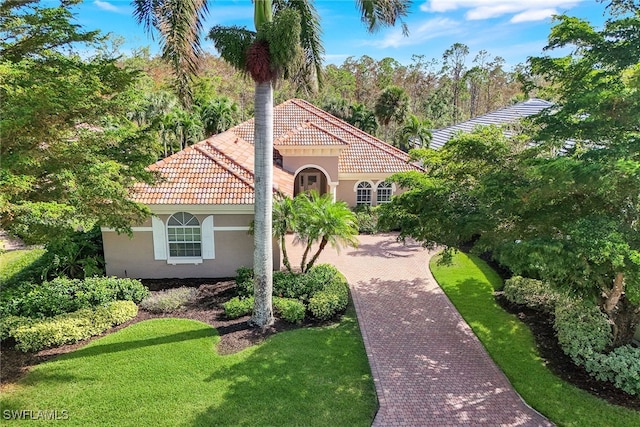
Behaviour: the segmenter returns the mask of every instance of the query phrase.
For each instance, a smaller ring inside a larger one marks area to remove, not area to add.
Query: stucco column
[[[335,182],[329,182],[330,190],[332,197],[332,201],[335,203],[337,199],[337,190],[336,188],[339,183]]]

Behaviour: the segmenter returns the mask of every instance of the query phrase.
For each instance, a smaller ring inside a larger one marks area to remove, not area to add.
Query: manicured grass
[[[33,249],[31,250],[19,250],[11,251],[0,254],[0,287],[11,286],[21,281],[39,280],[43,267],[42,262],[42,257],[47,250],[41,249]]]
[[[3,410],[66,410],[69,418],[64,425],[155,426],[293,426],[370,426],[377,406],[375,391],[354,311],[351,307],[338,325],[319,328],[304,328],[278,334],[260,345],[254,346],[234,355],[220,356],[215,352],[215,344],[219,339],[216,330],[200,322],[181,319],[155,319],[142,322],[95,341],[83,348],[36,367],[10,392],[4,393],[0,401]]]
[[[452,266],[437,265],[437,257],[432,259],[430,267],[435,278],[450,299],[481,341],[493,359],[507,376],[515,388],[526,402],[559,426],[640,426],[640,412],[612,405],[592,395],[561,380],[547,369],[538,355],[532,335],[528,327],[512,315],[504,311],[496,302],[492,294],[495,289],[500,289],[502,284],[498,275],[480,259],[458,252],[454,257]]]

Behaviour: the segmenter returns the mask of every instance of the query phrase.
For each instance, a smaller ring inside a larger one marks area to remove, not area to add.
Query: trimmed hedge
[[[114,301],[104,306],[83,309],[70,313],[66,313],[42,320],[27,319],[22,322],[13,318],[12,329],[8,330],[8,335],[13,337],[16,341],[16,348],[24,352],[38,351],[47,348],[76,342],[101,333],[113,326],[123,323],[137,315],[138,309],[135,303],[128,301]]]
[[[314,317],[321,320],[327,320],[333,317],[337,314],[345,310],[348,304],[349,288],[347,281],[341,274],[337,274],[332,280],[322,291],[316,293],[309,302],[308,308]]]
[[[306,309],[304,304],[300,301],[295,299],[287,298],[274,297],[273,302],[274,310],[286,321],[290,323],[300,323],[304,320],[305,316]]]
[[[278,298],[288,299],[299,302],[314,317],[320,320],[326,320],[345,310],[348,303],[349,288],[346,279],[334,266],[327,264],[320,264],[313,267],[306,273],[274,272],[273,284],[274,307]],[[231,300],[225,304],[225,312],[228,317],[236,318],[250,313],[253,305],[253,274],[252,269],[242,268],[237,271],[236,281],[238,297]],[[296,322],[300,321],[305,317],[300,317],[301,307],[293,302],[288,304],[286,319],[283,311],[275,307],[276,312],[286,320]]]
[[[223,304],[225,314],[228,318],[233,319],[247,315],[251,313],[253,308],[254,302],[254,297],[248,297],[246,298],[242,297],[235,297]]]
[[[149,291],[140,281],[132,279],[121,279],[113,277],[95,277],[82,280],[61,277],[38,285],[26,283],[5,292],[0,296],[0,317],[15,316],[38,318],[46,318],[66,313],[71,313],[80,309],[94,307],[118,300],[125,300],[137,303],[147,296]]]
[[[561,296],[560,292],[547,283],[536,279],[526,278],[519,276],[515,276],[505,281],[503,292],[506,299],[511,302],[517,304],[524,305],[532,309],[552,313],[554,310],[557,302]]]

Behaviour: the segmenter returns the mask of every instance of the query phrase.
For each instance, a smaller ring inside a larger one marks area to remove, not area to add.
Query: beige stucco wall
[[[102,231],[107,275],[120,277],[147,278],[215,278],[234,277],[238,268],[244,266],[252,267],[253,261],[253,236],[249,235],[246,230],[215,230],[220,227],[247,227],[252,219],[251,215],[220,215],[214,215],[214,233],[215,259],[203,259],[201,264],[170,264],[165,260],[154,260],[153,237],[150,220],[139,228],[134,228],[133,237],[111,231]],[[278,243],[274,239],[273,244],[273,261],[274,269],[280,269],[280,253]],[[157,215],[165,223],[170,215]],[[207,215],[195,215],[201,222]]]
[[[325,170],[329,175],[327,178],[329,182],[334,182],[338,181],[338,156],[283,156],[283,168],[288,171],[294,173],[303,166],[314,167],[319,167]]]

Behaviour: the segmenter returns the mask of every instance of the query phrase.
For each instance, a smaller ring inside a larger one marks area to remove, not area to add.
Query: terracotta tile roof
[[[135,184],[131,198],[139,203],[153,204],[254,204],[253,146],[231,134],[226,132],[189,147],[173,155],[150,166],[150,170],[159,172],[162,181],[153,186],[142,183]],[[293,186],[293,176],[287,172],[274,167],[274,187],[292,196]]]
[[[293,99],[274,107],[274,146],[293,145],[316,145],[337,145],[338,140],[346,145],[339,158],[339,173],[392,173],[413,170],[422,170],[419,166],[409,163],[409,156],[402,151],[370,135],[303,100]],[[247,141],[253,142],[254,120],[252,119],[229,130]],[[314,135],[306,140],[303,135]]]
[[[225,132],[213,136],[152,165],[148,168],[159,173],[163,180],[154,186],[140,183],[134,186],[132,200],[147,204],[254,204],[254,146],[254,120],[252,119]],[[379,173],[384,174],[421,169],[418,165],[410,164],[407,154],[331,115],[303,100],[293,99],[274,107],[274,147],[297,146],[343,147],[339,159],[339,173]],[[292,196],[295,179],[292,174],[274,166],[274,188]]]

